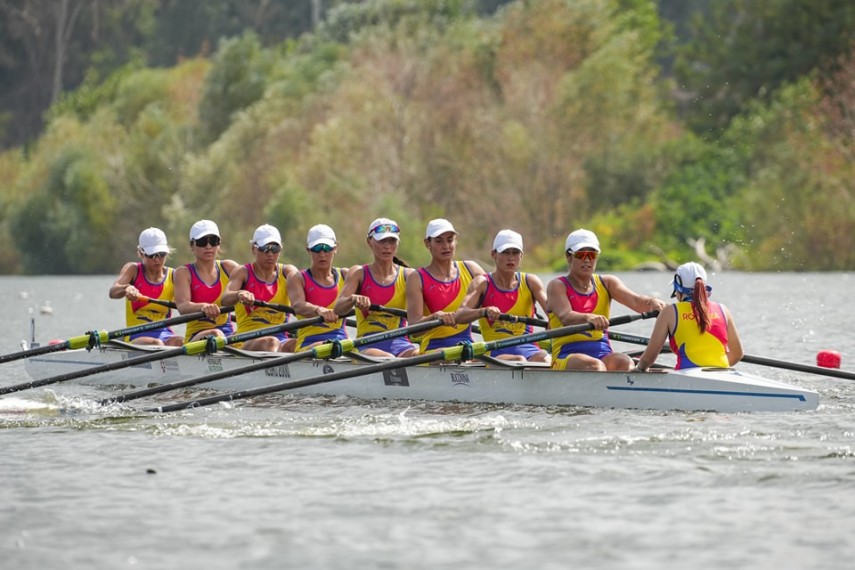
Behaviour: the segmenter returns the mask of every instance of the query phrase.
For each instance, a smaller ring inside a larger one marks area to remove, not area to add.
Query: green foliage
[[[849,0],[719,0],[709,4],[709,10],[696,13],[692,25],[692,39],[680,47],[675,69],[682,87],[691,95],[693,104],[685,109],[689,125],[697,132],[720,131],[755,98],[768,102],[779,87],[817,69],[832,70],[839,57],[850,50],[855,31],[855,4]]]
[[[115,203],[96,157],[84,150],[71,148],[67,150],[55,160],[47,178],[40,188],[21,205],[11,218],[11,228],[17,247],[21,251],[25,270],[32,273],[53,274],[83,274],[113,270],[106,266],[100,252],[109,240],[115,223],[114,213]]]
[[[215,140],[229,125],[235,113],[246,108],[261,98],[264,93],[267,74],[271,66],[269,52],[263,51],[257,36],[252,33],[247,33],[240,37],[222,40],[212,66],[206,78],[204,90],[199,106],[200,129],[204,140],[209,142]]]

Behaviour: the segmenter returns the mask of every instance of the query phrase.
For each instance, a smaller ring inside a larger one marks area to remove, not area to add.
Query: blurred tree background
[[[605,247],[602,269],[626,269],[645,262],[683,261],[707,254],[709,263],[749,270],[844,270],[855,266],[855,41],[855,3],[840,0],[209,0],[0,0],[0,273],[113,273],[134,254],[138,232],[152,224],[165,230],[177,252],[173,263],[188,262],[187,231],[197,218],[215,219],[224,235],[224,255],[246,262],[252,230],[263,222],[278,225],[285,241],[283,260],[305,266],[305,231],[317,222],[331,224],[340,238],[340,265],[366,261],[365,230],[374,216],[394,217],[404,228],[400,255],[417,266],[428,260],[420,238],[427,219],[448,216],[461,232],[459,256],[487,261],[494,232],[509,226],[526,236],[526,266],[531,270],[561,269],[564,236],[580,226],[597,231]]]

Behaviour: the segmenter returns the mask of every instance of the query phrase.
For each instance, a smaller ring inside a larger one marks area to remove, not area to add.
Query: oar
[[[855,373],[807,365],[763,357],[747,355],[743,355],[742,362],[767,366],[807,373],[835,377],[850,380],[855,380]],[[609,338],[613,340],[634,344],[641,344],[645,345],[649,344],[650,339],[646,337],[621,333],[615,333],[609,332]],[[661,352],[671,352],[670,347],[664,346]]]
[[[591,323],[585,323],[523,335],[509,337],[493,341],[459,345],[408,358],[394,360],[374,365],[370,365],[340,372],[225,394],[146,410],[156,412],[169,412],[273,393],[283,391],[401,368],[435,362],[442,360],[451,361],[469,360],[490,351],[526,343],[532,343],[556,337],[574,334],[595,328]],[[655,317],[659,311],[652,311],[647,313],[621,316],[609,320],[610,327],[628,323],[636,320]],[[275,366],[275,363],[264,362],[244,368],[247,372]]]
[[[80,336],[74,337],[60,343],[42,346],[11,354],[0,356],[0,363],[7,362],[68,349],[91,348],[100,343],[105,343],[112,339],[145,332],[184,323],[206,317],[203,312],[194,312],[172,318],[147,323],[113,331],[92,331]],[[228,312],[233,311],[234,307],[222,307],[221,312]]]
[[[193,386],[240,375],[253,371],[275,367],[299,360],[314,358],[327,358],[338,356],[335,343],[325,343],[305,351],[266,360],[243,367],[219,372],[200,377],[135,391],[102,400],[98,403],[104,405],[117,402],[124,402],[177,389]],[[368,335],[353,339],[338,342],[342,355],[359,347],[390,339],[426,331],[441,324],[440,319],[434,319],[414,325]]]
[[[514,315],[503,313],[497,318],[500,320],[510,322],[519,322],[534,326],[538,326],[546,328],[549,324],[547,320],[530,317]],[[406,310],[382,306],[371,305],[371,310],[389,313],[396,316],[407,317],[407,312]],[[473,331],[480,333],[480,329],[477,325],[473,325]]]
[[[212,353],[228,345],[253,339],[296,329],[323,321],[322,316],[311,319],[286,323],[272,327],[242,333],[226,337],[212,336],[171,349],[162,350],[123,360],[42,379],[0,388],[0,395],[11,393],[77,379],[88,376],[167,359],[176,356]]]
[[[144,296],[139,296],[137,301],[143,301],[148,303],[153,304],[164,306],[173,309],[177,309],[177,304],[173,301],[158,299],[153,298]]]

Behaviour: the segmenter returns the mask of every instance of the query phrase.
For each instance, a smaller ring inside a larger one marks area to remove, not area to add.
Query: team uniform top
[[[554,338],[552,342],[552,349],[553,367],[559,360],[574,354],[582,353],[599,359],[613,351],[609,342],[607,332],[599,330],[589,330],[578,333]],[[583,313],[591,313],[601,315],[608,319],[610,315],[610,309],[611,297],[600,276],[596,274],[592,276],[593,290],[589,293],[581,293],[575,290],[566,275],[559,278],[565,286],[567,297],[573,311]],[[563,327],[556,314],[550,313],[549,318],[549,328],[554,329]]]
[[[681,301],[673,305],[676,315],[676,324],[674,332],[669,335],[669,343],[673,352],[677,357],[676,369],[699,367],[717,367],[726,368],[730,366],[727,354],[728,337],[727,326],[727,319],[722,306],[715,302],[708,302],[710,323],[705,332],[701,333],[694,316],[691,303],[687,301]]]
[[[423,316],[427,316],[439,311],[453,312],[461,305],[467,289],[474,276],[464,261],[454,261],[457,270],[457,277],[449,281],[441,281],[435,278],[423,267],[416,270],[421,279],[424,302]],[[421,352],[452,346],[461,342],[472,342],[471,329],[469,323],[452,326],[438,326],[427,331],[421,338]]]
[[[172,301],[174,297],[173,268],[164,267],[165,274],[164,279],[157,283],[150,282],[145,275],[145,270],[142,263],[136,263],[137,275],[131,283],[143,296],[153,299]],[[171,309],[163,305],[150,303],[144,300],[131,301],[127,299],[125,304],[126,308],[126,323],[128,327],[132,327],[144,324],[163,320],[171,316]],[[175,333],[168,327],[147,333],[141,333],[147,336],[156,336],[161,332],[168,332],[170,337]],[[132,340],[141,335],[131,335],[127,340]]]
[[[190,279],[191,301],[201,303],[218,304],[228,282],[228,276],[222,267],[222,261],[216,261],[217,279],[211,284],[205,283],[199,276],[193,263],[186,265],[190,273]],[[204,317],[187,323],[185,331],[185,342],[189,342],[196,333],[218,327],[227,336],[233,334],[234,328],[229,313],[222,313],[214,319]]]
[[[320,285],[312,276],[309,268],[301,271],[306,302],[322,307],[331,309],[334,305],[344,284],[344,278],[340,268],[332,268],[334,284],[330,286]],[[300,328],[298,332],[296,350],[300,350],[304,347],[325,340],[342,340],[347,338],[344,319],[340,318],[332,323],[323,322]],[[311,318],[298,315],[299,320]]]

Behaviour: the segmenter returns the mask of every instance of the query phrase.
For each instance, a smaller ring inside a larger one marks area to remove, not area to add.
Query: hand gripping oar
[[[379,372],[435,362],[442,360],[451,361],[468,360],[494,350],[578,333],[595,328],[591,323],[585,323],[518,336],[514,336],[493,341],[460,345],[408,358],[394,360],[374,365],[369,365],[351,370],[282,383],[179,403],[145,410],[155,412],[169,412],[204,406],[283,391],[371,374]],[[640,319],[652,318],[659,314],[657,310],[645,313],[621,316],[609,320],[609,327],[628,323]],[[261,369],[253,366],[244,368],[248,371]]]
[[[819,375],[828,376],[850,380],[855,380],[855,373],[833,369],[795,363],[763,357],[747,355],[743,355],[742,362],[779,368]],[[650,339],[646,337],[621,333],[609,333],[610,339],[622,342],[645,345],[649,344]],[[669,347],[663,346],[662,352],[671,352]]]
[[[439,319],[434,319],[414,325],[368,335],[335,343],[325,343],[305,351],[274,358],[231,370],[227,370],[200,377],[135,391],[99,401],[102,405],[118,402],[123,402],[173,390],[211,382],[244,374],[250,372],[275,367],[299,360],[314,358],[330,358],[345,354],[359,347],[390,339],[426,331],[442,324]]]
[[[294,309],[290,306],[282,304],[272,303],[260,300],[254,300],[252,305],[259,307],[263,307],[290,314],[295,314]],[[176,302],[172,301],[151,298],[143,296],[139,296],[138,300],[154,304],[165,306],[173,309],[177,308]]]
[[[539,319],[531,317],[513,315],[504,313],[499,316],[498,320],[510,322],[519,322],[534,326],[547,327],[549,323],[547,320]],[[396,316],[407,317],[407,312],[406,310],[382,306],[372,305],[370,308],[372,311],[385,312]],[[477,325],[473,325],[473,330],[478,333],[480,333],[480,329]]]
[[[92,331],[80,336],[74,337],[60,343],[42,346],[16,353],[0,356],[0,364],[16,360],[69,349],[92,348],[99,344],[105,343],[112,339],[159,329],[173,325],[185,323],[205,317],[204,312],[194,312],[172,318],[147,323],[113,331]],[[234,307],[221,308],[221,312],[230,312]]]
[[[285,332],[324,321],[321,316],[316,318],[285,323],[272,327],[250,331],[226,337],[212,336],[172,349],[160,350],[124,360],[84,369],[52,377],[0,388],[0,395],[11,393],[77,379],[88,376],[135,366],[142,364],[163,360],[176,356],[212,353],[228,345],[278,333]],[[222,312],[229,312],[233,307],[225,307]]]

